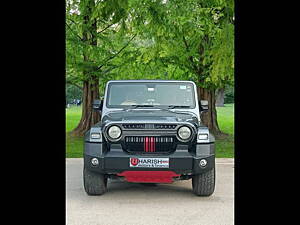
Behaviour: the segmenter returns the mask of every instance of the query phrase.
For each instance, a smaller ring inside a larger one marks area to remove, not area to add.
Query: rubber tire
[[[214,192],[215,186],[215,168],[212,169],[204,173],[196,175],[192,178],[192,185],[194,194],[195,194],[198,196],[210,196]]]
[[[90,195],[100,195],[104,194],[107,190],[107,179],[104,174],[95,173],[84,168],[83,173],[84,184],[84,188],[87,194]]]

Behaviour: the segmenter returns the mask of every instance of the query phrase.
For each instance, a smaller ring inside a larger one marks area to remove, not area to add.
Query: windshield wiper
[[[190,108],[190,106],[182,105],[168,105],[169,110],[170,109],[179,108]]]
[[[131,107],[129,108],[134,108],[147,107],[154,107],[154,105],[130,105]]]

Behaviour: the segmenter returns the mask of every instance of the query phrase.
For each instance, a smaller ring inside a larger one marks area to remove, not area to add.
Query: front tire
[[[199,196],[209,196],[214,192],[215,186],[215,168],[212,169],[202,174],[195,175],[192,179],[192,185],[194,194],[198,195]]]
[[[83,173],[84,184],[84,188],[87,194],[90,195],[100,195],[104,194],[107,190],[107,179],[104,174],[101,174],[95,173],[84,168]]]

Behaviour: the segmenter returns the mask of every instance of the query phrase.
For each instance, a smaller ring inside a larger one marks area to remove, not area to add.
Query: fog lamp
[[[92,158],[91,161],[92,165],[95,166],[99,165],[99,162],[97,158]]]
[[[199,164],[201,167],[205,167],[207,164],[207,160],[203,159],[201,159],[199,163]]]

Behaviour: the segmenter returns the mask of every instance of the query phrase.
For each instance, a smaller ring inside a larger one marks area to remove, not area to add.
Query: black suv
[[[201,124],[200,113],[208,109],[207,101],[198,101],[196,85],[190,81],[139,80],[109,81],[106,86],[104,100],[94,100],[93,109],[101,111],[101,121],[94,125],[85,135],[84,158],[84,167],[83,174],[85,191],[90,195],[101,195],[107,191],[107,179],[120,179],[128,182],[147,183],[171,183],[175,180],[184,180],[192,178],[193,193],[200,196],[209,196],[214,192],[215,184],[215,161],[214,138],[209,132],[208,128]]]

